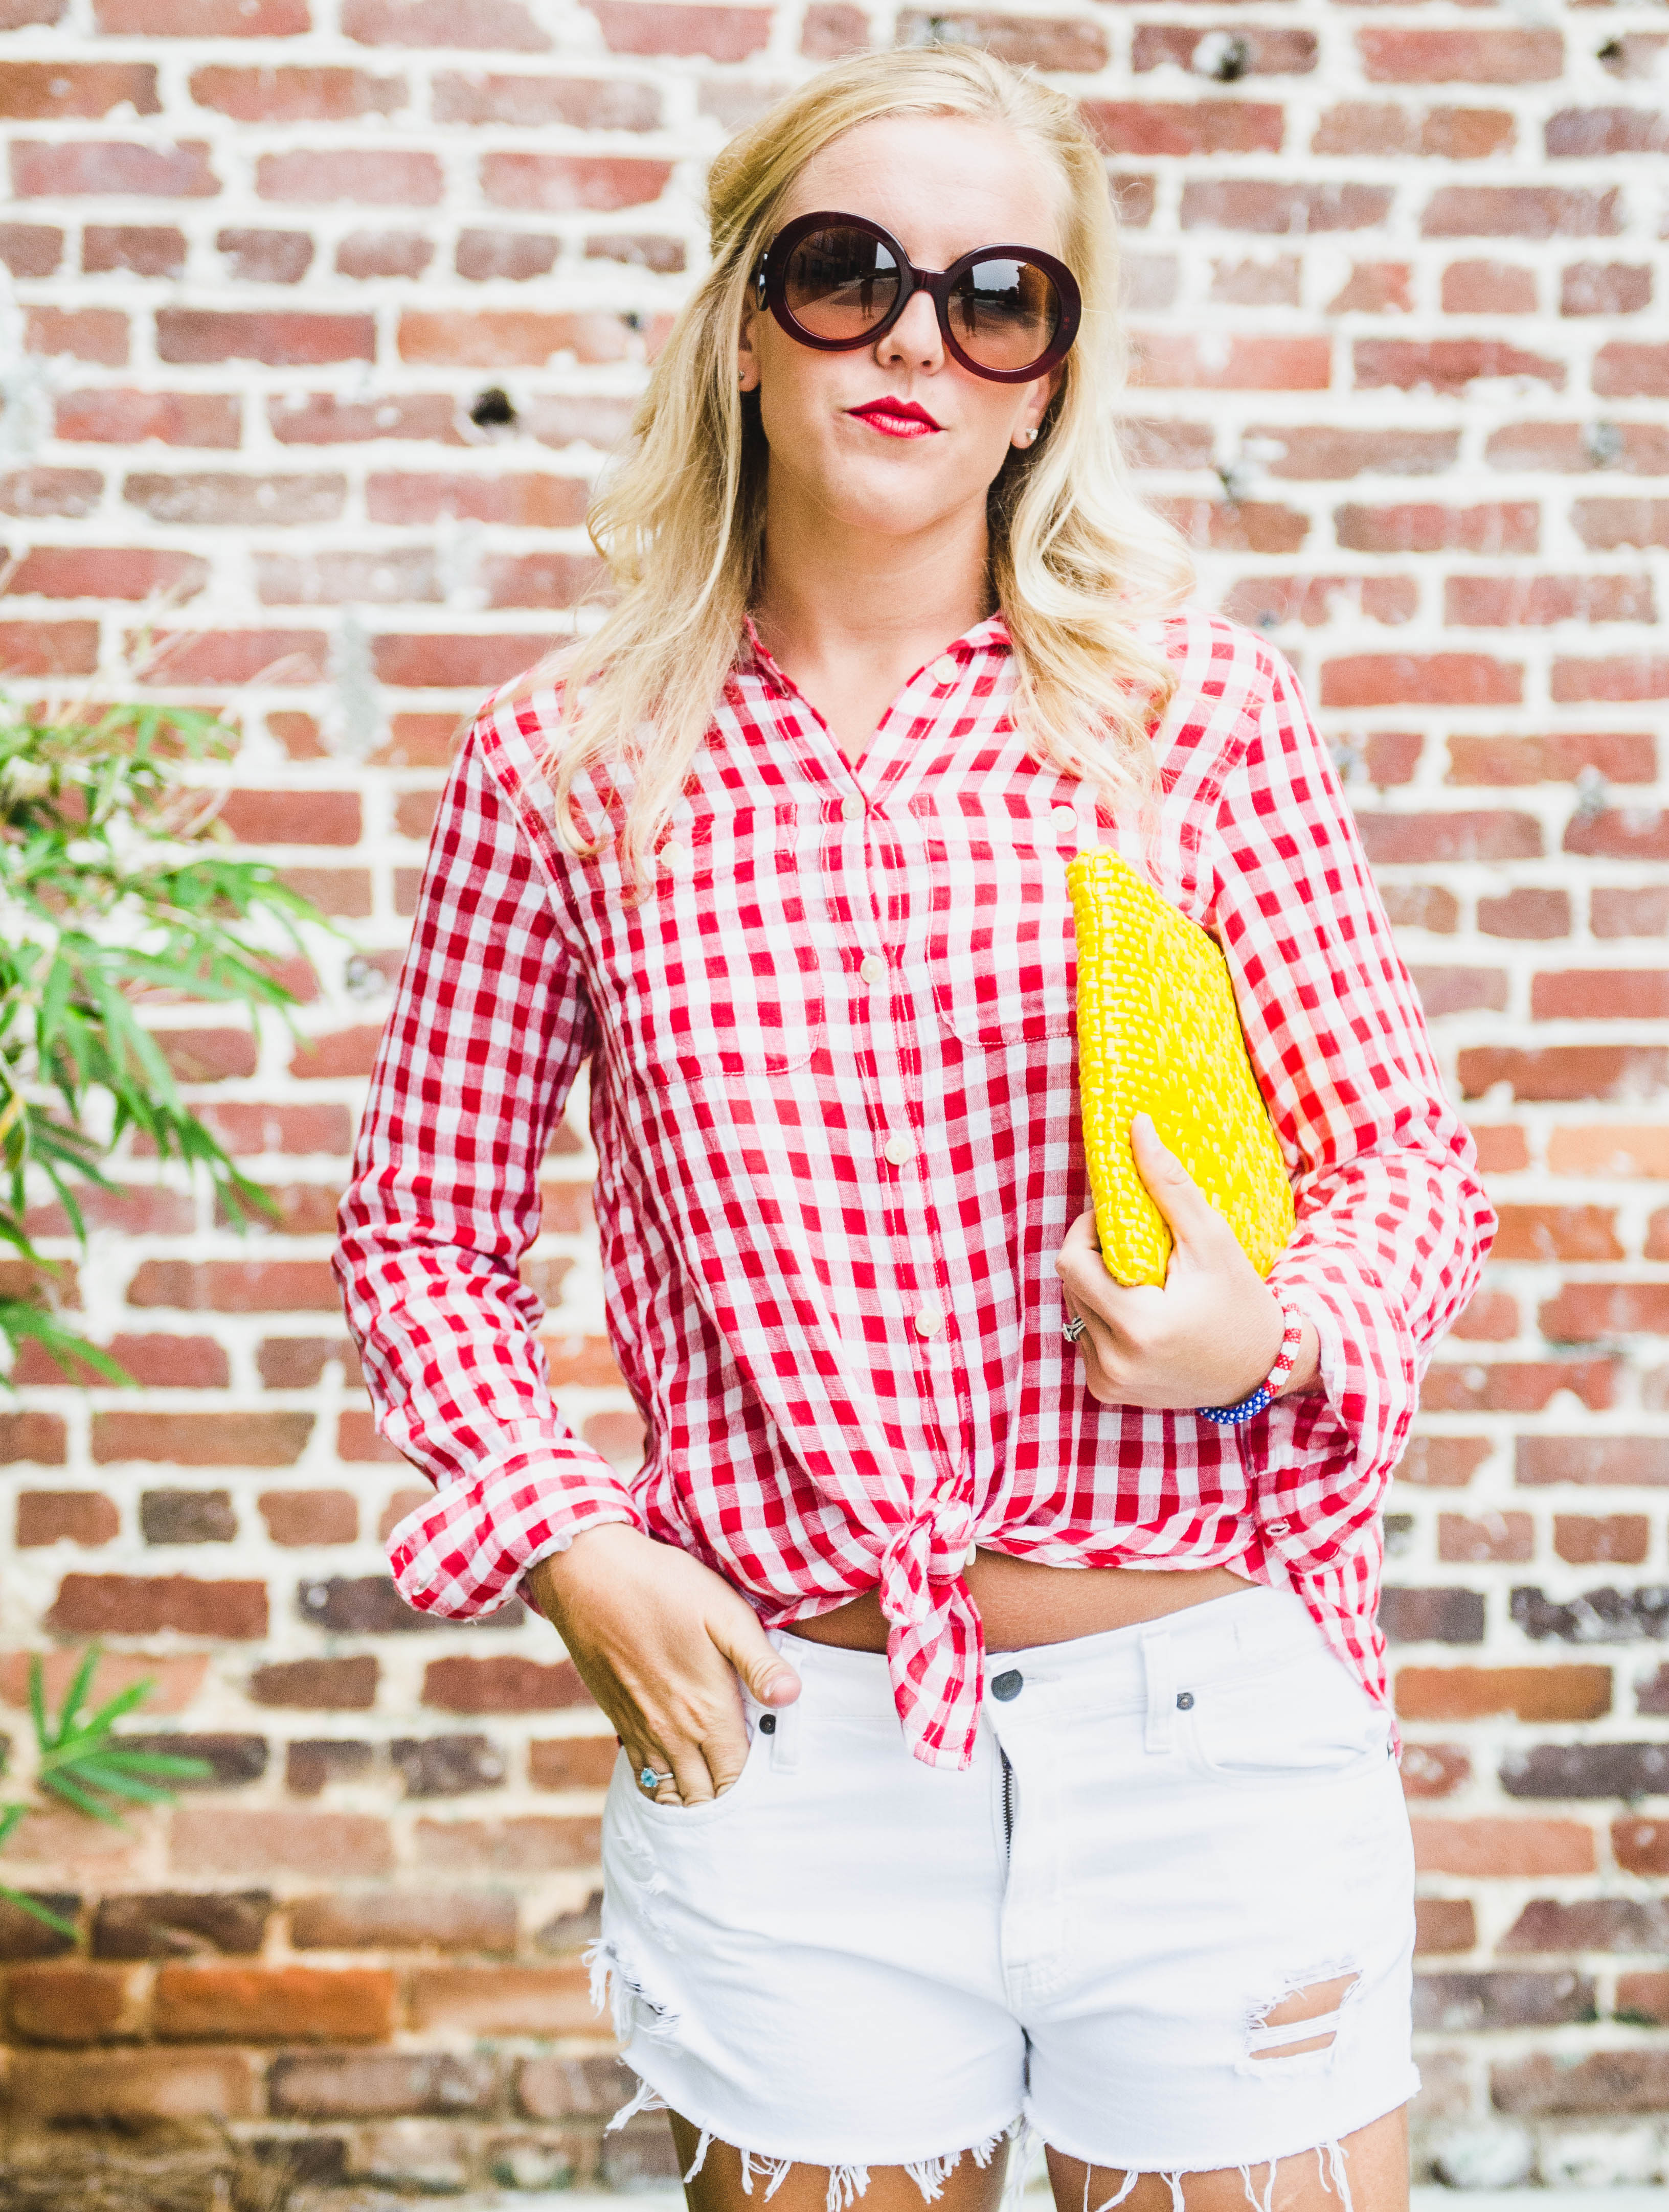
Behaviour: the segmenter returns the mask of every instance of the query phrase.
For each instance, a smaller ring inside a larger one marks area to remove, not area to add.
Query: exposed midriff
[[[1246,1579],[1226,1568],[1144,1570],[1125,1568],[1079,1569],[1051,1565],[981,1549],[965,1571],[966,1584],[982,1618],[988,1651],[1020,1650],[1070,1639],[1141,1622],[1250,1587]],[[792,1624],[790,1634],[843,1648],[885,1652],[888,1628],[873,1589],[835,1609]]]

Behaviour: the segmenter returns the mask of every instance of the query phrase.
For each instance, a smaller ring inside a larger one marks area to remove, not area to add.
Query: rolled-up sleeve
[[[558,923],[547,879],[490,766],[478,727],[463,746],[438,811],[410,945],[375,1066],[350,1183],[340,1205],[335,1270],[381,1434],[433,1483],[437,1495],[393,1529],[388,1552],[397,1587],[413,1607],[460,1620],[492,1611],[507,1601],[527,1567],[600,1522],[643,1522],[630,1496],[607,1462],[574,1436],[556,1409],[537,1333],[543,1309],[517,1270],[539,1226],[539,1166],[594,1034],[582,977]]]
[[[1268,1279],[1319,1336],[1320,1389],[1283,1399],[1242,1433],[1262,1538],[1295,1577],[1339,1570],[1374,1517],[1409,1431],[1430,1351],[1470,1298],[1495,1230],[1469,1131],[1445,1094],[1416,993],[1399,955],[1336,774],[1289,665],[1269,651],[1270,683],[1250,708],[1243,744],[1224,781],[1210,849],[1209,921],[1231,963],[1249,1049],[1294,1181],[1297,1228]]]

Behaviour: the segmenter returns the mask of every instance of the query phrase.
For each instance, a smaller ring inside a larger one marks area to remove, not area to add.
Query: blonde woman
[[[523,1591],[551,1620],[623,1742],[603,1821],[606,1899],[596,1960],[643,2106],[667,2106],[697,2212],[990,2208],[1021,2121],[1042,2136],[1063,2212],[1124,2203],[1134,2212],[1391,2210],[1405,2199],[1412,1881],[1376,1611],[1380,1505],[1431,1344],[1468,1297],[1492,1225],[1334,778],[1289,668],[1258,636],[1190,607],[1183,547],[1131,491],[1117,447],[1116,238],[1101,161],[1066,101],[976,51],[951,47],[853,59],[785,98],[714,165],[711,267],[673,330],[593,526],[616,593],[596,633],[489,705],[463,745],[445,799],[344,1212],[339,1268],[383,1431],[436,1486],[391,1540],[397,1582],[413,1606],[467,1620]],[[1077,1140],[1068,856],[1115,842],[1221,945],[1296,1196],[1297,1232],[1265,1281],[1145,1122],[1132,1142],[1176,1242],[1165,1288],[1121,1288],[1099,1261]],[[624,1481],[555,1412],[518,1263],[538,1228],[539,1162],[586,1061],[612,1339],[649,1438],[643,1472]]]

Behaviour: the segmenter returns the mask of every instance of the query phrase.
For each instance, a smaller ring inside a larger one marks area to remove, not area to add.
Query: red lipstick
[[[846,411],[882,434],[898,438],[917,438],[940,431],[943,428],[920,405],[890,395]]]

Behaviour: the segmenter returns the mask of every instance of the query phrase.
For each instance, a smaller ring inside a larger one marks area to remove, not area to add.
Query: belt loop
[[[1141,1639],[1147,1693],[1144,1750],[1150,1753],[1171,1752],[1174,1746],[1175,1675],[1171,1633],[1166,1626],[1146,1630]]]

